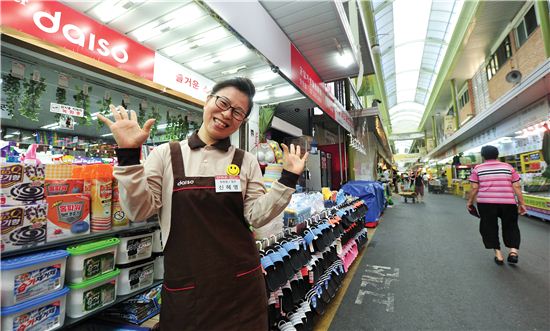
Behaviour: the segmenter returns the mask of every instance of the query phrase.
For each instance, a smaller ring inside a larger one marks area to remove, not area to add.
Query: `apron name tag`
[[[215,181],[216,193],[231,192],[240,192],[242,191],[240,177],[238,176],[233,176],[225,175],[223,176],[217,176],[215,177]]]

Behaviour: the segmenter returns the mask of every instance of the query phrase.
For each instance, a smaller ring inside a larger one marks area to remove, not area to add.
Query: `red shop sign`
[[[332,106],[331,108],[332,101],[327,93],[326,93],[324,84],[309,64],[303,57],[293,44],[290,45],[291,51],[291,80],[326,113],[332,118],[335,119],[335,112]]]
[[[77,11],[59,2],[42,0],[3,0],[1,4],[1,18],[2,26],[10,27],[46,41],[134,74],[149,80],[153,80],[155,52]]]

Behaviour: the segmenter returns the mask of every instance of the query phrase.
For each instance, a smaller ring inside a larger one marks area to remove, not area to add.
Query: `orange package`
[[[64,195],[46,196],[48,207],[47,220],[48,218],[47,231],[47,242],[55,241],[74,236],[89,234],[90,230],[90,197],[82,194],[68,194]]]

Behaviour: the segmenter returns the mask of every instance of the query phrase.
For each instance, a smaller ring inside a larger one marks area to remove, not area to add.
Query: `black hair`
[[[498,158],[499,154],[498,148],[494,146],[490,145],[485,145],[487,146],[483,146],[481,150],[481,156],[486,160],[495,160]]]
[[[253,83],[250,79],[243,77],[234,77],[219,82],[214,85],[212,89],[212,94],[218,93],[218,91],[227,87],[233,87],[235,88],[247,96],[248,100],[247,118],[250,113],[253,105],[253,99],[256,91]]]

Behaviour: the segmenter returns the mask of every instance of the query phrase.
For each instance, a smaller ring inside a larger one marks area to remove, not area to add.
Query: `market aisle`
[[[497,266],[493,261],[492,252],[484,249],[478,230],[478,221],[465,211],[465,200],[454,196],[429,194],[424,204],[405,204],[398,201],[394,208],[387,209],[383,222],[379,225],[330,327],[331,331],[348,330],[371,330],[375,329],[402,330],[434,329],[457,330],[475,329],[482,330],[519,330],[550,329],[550,223],[523,217],[519,220],[523,243],[520,250],[520,261],[517,268],[509,265]]]

